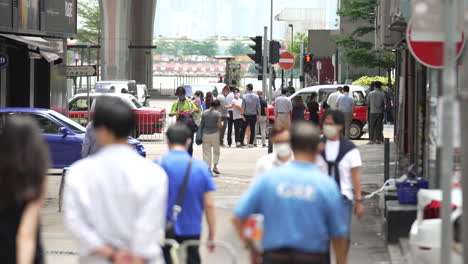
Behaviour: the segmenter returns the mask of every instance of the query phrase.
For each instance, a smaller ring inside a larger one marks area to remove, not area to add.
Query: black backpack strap
[[[341,183],[339,169],[339,164],[346,154],[350,151],[356,148],[356,146],[349,140],[346,137],[342,136],[340,138],[340,143],[338,155],[335,161],[328,161],[326,158],[326,154],[325,149],[322,153],[322,155],[328,167],[328,174],[335,179],[341,191]]]
[[[176,221],[179,214],[181,213],[182,209],[182,205],[187,187],[192,165],[192,158],[190,158],[188,165],[188,166],[185,173],[183,182],[179,190],[176,202],[173,207],[172,210],[172,217],[170,221],[172,224]]]

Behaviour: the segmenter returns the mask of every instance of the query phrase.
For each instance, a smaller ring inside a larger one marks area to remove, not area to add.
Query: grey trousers
[[[369,139],[371,142],[382,141],[383,139],[383,122],[384,114],[382,113],[371,113],[369,116]]]
[[[352,122],[353,118],[353,113],[351,112],[343,112],[345,119],[345,123],[344,132],[345,136],[349,138],[349,132],[350,126]]]
[[[220,119],[222,119],[223,125],[222,129],[220,131],[220,144],[222,145],[224,144],[224,140],[225,134],[227,128],[228,122],[228,117],[224,117],[224,116]]]

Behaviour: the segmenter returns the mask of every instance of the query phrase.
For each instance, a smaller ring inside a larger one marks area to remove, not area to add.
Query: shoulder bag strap
[[[176,221],[178,216],[182,210],[182,205],[184,198],[191,170],[192,164],[192,158],[190,158],[187,169],[186,170],[183,182],[179,190],[176,202],[172,209],[172,218],[171,220],[173,224]]]

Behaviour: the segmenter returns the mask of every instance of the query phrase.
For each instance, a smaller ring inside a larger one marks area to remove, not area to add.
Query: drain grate
[[[71,256],[78,255],[78,253],[73,251],[46,251],[46,254],[49,255],[69,255]]]

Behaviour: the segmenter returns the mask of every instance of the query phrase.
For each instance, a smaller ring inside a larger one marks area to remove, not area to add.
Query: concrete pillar
[[[102,38],[101,42],[102,80],[129,79],[129,37],[130,9],[132,0],[100,0],[101,18]]]
[[[139,0],[133,0],[131,3],[131,19],[129,41],[131,46],[152,46],[153,44],[154,21],[157,1],[155,0],[147,0],[143,1]],[[139,47],[130,49],[130,63],[131,67],[130,74],[130,78],[137,81],[137,83],[142,83],[146,84],[148,88],[153,88],[152,82],[153,76],[153,61],[152,50],[147,48],[137,48]]]

